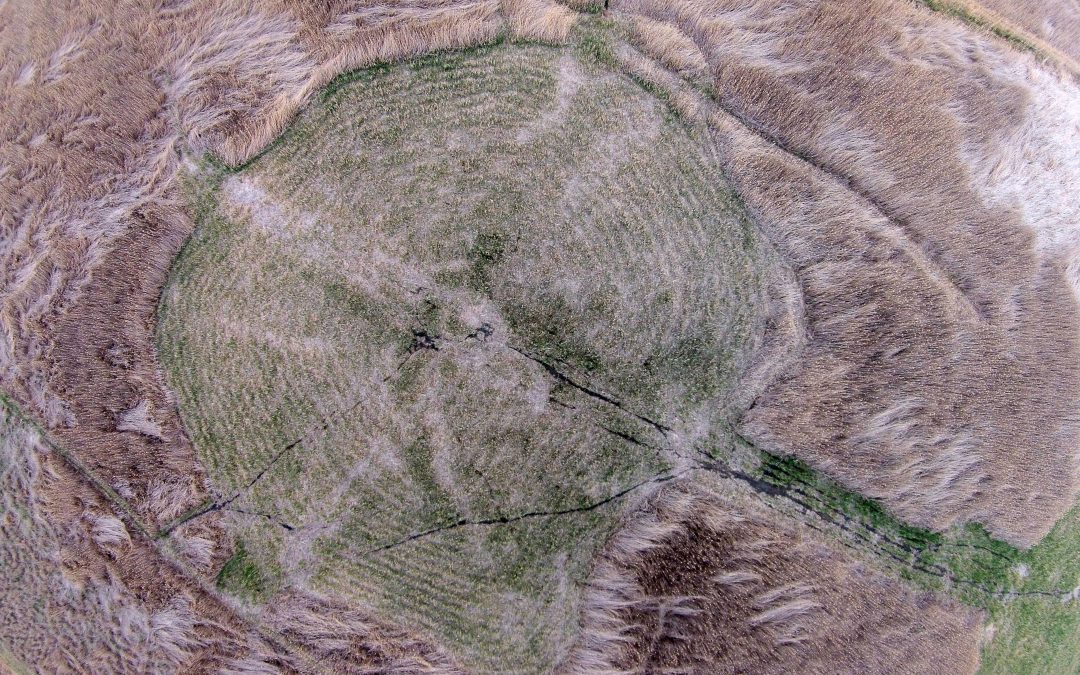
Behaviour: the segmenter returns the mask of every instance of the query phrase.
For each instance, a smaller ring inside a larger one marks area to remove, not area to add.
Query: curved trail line
[[[388,550],[413,541],[436,534],[462,527],[477,526],[487,526],[509,524],[528,519],[542,517],[550,517],[581,513],[591,511],[622,498],[635,491],[648,485],[672,481],[694,470],[693,466],[676,472],[653,477],[638,482],[595,502],[581,506],[549,511],[532,511],[513,516],[508,516],[474,520],[464,519],[438,526],[362,552],[361,556],[367,556]]]

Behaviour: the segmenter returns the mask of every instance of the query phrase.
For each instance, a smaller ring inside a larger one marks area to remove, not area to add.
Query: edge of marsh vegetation
[[[918,0],[932,10],[958,19],[981,30],[987,31],[1005,40],[1018,49],[1042,55],[1041,50],[1024,36],[1007,27],[998,24],[971,11],[965,4],[954,2],[950,0]]]
[[[757,450],[760,454],[759,478],[771,486],[796,493],[817,516],[837,527],[841,540],[856,527],[869,544],[858,547],[914,585],[927,589],[945,591],[969,605],[985,609],[998,632],[984,647],[983,672],[1007,672],[1018,667],[1056,667],[1063,659],[1076,658],[1063,652],[1080,627],[1080,609],[1065,604],[1064,598],[1077,596],[1073,587],[1051,586],[1070,570],[1080,578],[1080,506],[1071,510],[1042,542],[1024,551],[992,537],[977,522],[941,533],[909,525],[888,513],[880,503],[844,488],[792,457],[781,457]],[[217,192],[223,179],[250,167],[297,130],[292,122],[261,151],[242,164],[231,166],[208,153],[197,160],[205,170],[184,180],[196,223],[214,212],[217,204]],[[617,68],[612,32],[619,24],[597,16],[581,22],[575,31],[574,51],[597,64]],[[251,562],[241,541],[235,554],[217,574],[218,588],[252,600],[261,597],[262,574]],[[1020,49],[1043,55],[1040,49],[1023,37],[972,13],[966,7],[944,0],[919,0],[930,9],[951,16],[1001,37]],[[415,68],[436,65],[453,66],[446,58],[485,53],[504,44],[534,44],[538,41],[515,38],[504,32],[489,42],[462,50],[445,50],[405,62]],[[323,105],[334,92],[352,83],[384,74],[401,62],[381,62],[338,75],[319,92],[311,105]],[[1005,638],[1009,633],[1040,632],[1051,650],[1016,649],[1017,638]],[[647,92],[669,104],[665,91],[631,74],[632,79]],[[196,514],[198,510],[180,517],[164,533]],[[184,246],[185,252],[194,239],[190,237]],[[169,277],[179,268],[174,262]]]
[[[1075,647],[1080,627],[1080,504],[1063,517],[1043,540],[1025,551],[992,537],[981,524],[971,523],[940,533],[911,525],[890,514],[879,502],[846,489],[793,457],[781,457],[758,450],[761,463],[758,475],[763,481],[789,493],[805,509],[826,523],[832,535],[879,563],[896,571],[902,578],[922,589],[946,592],[966,604],[986,610],[990,637],[984,645],[980,673],[1051,672],[1073,672],[1080,663],[1080,652]]]

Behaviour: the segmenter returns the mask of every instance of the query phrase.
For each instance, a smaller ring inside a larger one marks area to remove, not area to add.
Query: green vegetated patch
[[[575,47],[580,58],[595,65],[608,67],[613,69],[617,67],[617,59],[615,53],[616,41],[615,24],[609,20],[600,19],[583,25],[579,30],[579,36]]]
[[[970,11],[967,7],[960,3],[952,2],[948,0],[923,0],[924,4],[931,9],[956,18],[978,28],[988,31],[1008,41],[1015,47],[1025,51],[1038,52],[1037,47],[1024,37],[1005,27],[992,22]]]
[[[1076,673],[1080,667],[1080,604],[1075,589],[1080,588],[1080,506],[1063,518],[1043,541],[1028,550],[1021,550],[994,538],[979,524],[969,524],[942,534],[909,525],[889,514],[878,502],[849,491],[819,474],[798,459],[762,454],[761,478],[780,488],[844,530],[845,539],[897,569],[908,580],[925,588],[950,592],[966,603],[986,609],[992,638],[984,649],[981,673]]]
[[[218,587],[232,594],[257,602],[265,601],[268,597],[268,591],[271,587],[271,580],[264,570],[260,568],[259,561],[248,552],[243,540],[237,540],[233,554],[224,564],[217,577],[216,582]]]
[[[888,562],[900,566],[907,577],[937,589],[948,588],[969,603],[985,607],[993,604],[998,596],[1012,590],[1016,575],[1014,569],[1022,552],[1009,545],[992,538],[981,525],[973,524],[945,533],[935,532],[907,524],[888,513],[879,502],[850,491],[822,476],[794,457],[779,457],[763,453],[762,476],[768,482],[790,491],[790,495],[823,516],[847,529],[853,541],[869,547]]]
[[[1015,590],[1021,595],[1012,601],[991,608],[990,617],[994,638],[983,651],[982,673],[1080,673],[1080,595],[1076,589],[1080,588],[1080,506],[1064,517],[1039,544],[1022,553],[1017,565],[1023,565],[1023,575]]]
[[[236,172],[208,164],[189,178],[188,200],[198,226],[171,273],[159,311],[158,346],[187,428],[218,492],[230,501],[229,523],[243,545],[221,573],[222,588],[259,602],[285,583],[299,583],[363,603],[445,644],[470,670],[541,671],[560,659],[575,638],[581,590],[595,556],[638,488],[671,475],[666,433],[704,439],[733,418],[732,387],[750,357],[770,256],[722,173],[706,132],[688,127],[641,87],[587,55],[598,48],[580,41],[565,48],[507,43],[363,71],[340,78],[261,157]]]

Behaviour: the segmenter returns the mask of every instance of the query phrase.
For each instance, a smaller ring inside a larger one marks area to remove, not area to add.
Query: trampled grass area
[[[220,583],[257,603],[282,584],[299,584],[360,601],[448,646],[470,669],[535,671],[560,659],[575,636],[581,590],[595,553],[616,526],[621,508],[651,482],[679,471],[675,449],[705,443],[738,413],[732,392],[761,328],[763,277],[772,259],[720,171],[705,132],[689,128],[629,78],[605,69],[578,48],[507,44],[352,73],[336,81],[269,151],[237,173],[204,165],[190,180],[190,206],[199,221],[163,295],[159,329],[160,350],[186,424],[244,549]]]

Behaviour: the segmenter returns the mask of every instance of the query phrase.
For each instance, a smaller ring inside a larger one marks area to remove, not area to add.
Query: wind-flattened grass
[[[943,595],[918,590],[874,568],[812,529],[767,506],[746,487],[688,481],[665,488],[610,541],[588,590],[583,634],[569,672],[752,672],[756,673],[893,672],[971,672],[977,664],[980,613]]]
[[[809,3],[778,12],[770,3],[620,0],[613,5],[631,22],[643,18],[680,31],[706,56],[717,104],[710,121],[724,138],[725,168],[762,229],[796,271],[804,297],[807,344],[795,366],[758,399],[742,420],[741,431],[767,450],[797,456],[863,494],[879,498],[894,512],[919,525],[942,530],[970,521],[982,522],[996,536],[1023,547],[1036,543],[1074,503],[1080,481],[1075,459],[1080,315],[1060,256],[1073,249],[1063,243],[1075,219],[1075,190],[1042,191],[1047,184],[1071,185],[1071,147],[1048,137],[1067,133],[1076,93],[1071,83],[1044,75],[1030,57],[930,11],[900,2]],[[1043,175],[1021,158],[1035,142],[1054,158]],[[662,60],[665,45],[640,40],[638,44]],[[1007,175],[993,167],[1016,164]],[[983,58],[975,65],[968,55],[977,51]]]
[[[1010,42],[1014,47],[1028,51],[1037,51],[1037,47],[1027,38],[1006,26],[994,22],[974,11],[965,3],[952,2],[947,0],[923,0],[924,4],[931,9],[957,18],[973,26],[990,32]]]
[[[1077,62],[1080,57],[1080,46],[1076,38],[1080,29],[1080,14],[1074,4],[1041,2],[1036,0],[979,0],[975,5],[981,13],[987,16],[987,20],[993,23],[1014,24],[1022,31],[1026,31],[1026,40],[1043,43],[1036,46],[1041,54],[1060,50],[1057,55],[1059,61],[1071,61],[1070,66],[1075,74],[1080,66]]]
[[[500,44],[342,78],[266,153],[239,172],[206,173],[192,201],[200,221],[163,294],[158,341],[184,420],[222,498],[232,498],[228,519],[248,547],[230,574],[259,595],[287,582],[347,596],[421,629],[477,670],[538,670],[565,655],[577,624],[580,591],[594,553],[615,526],[623,503],[676,469],[666,438],[672,430],[690,442],[735,415],[731,387],[752,357],[769,254],[719,169],[707,134],[687,126],[629,79],[579,57],[580,49]],[[270,571],[258,584],[249,563]]]
[[[166,626],[167,612],[156,612],[115,578],[107,565],[130,554],[132,535],[102,500],[79,502],[71,522],[85,522],[90,525],[85,532],[48,518],[48,505],[58,502],[59,478],[68,469],[57,446],[5,395],[0,395],[0,637],[0,671],[9,668],[16,672],[71,672],[81,669],[97,672],[162,672],[175,669],[179,657],[184,657],[188,636],[183,627]],[[106,552],[92,548],[98,543]]]

